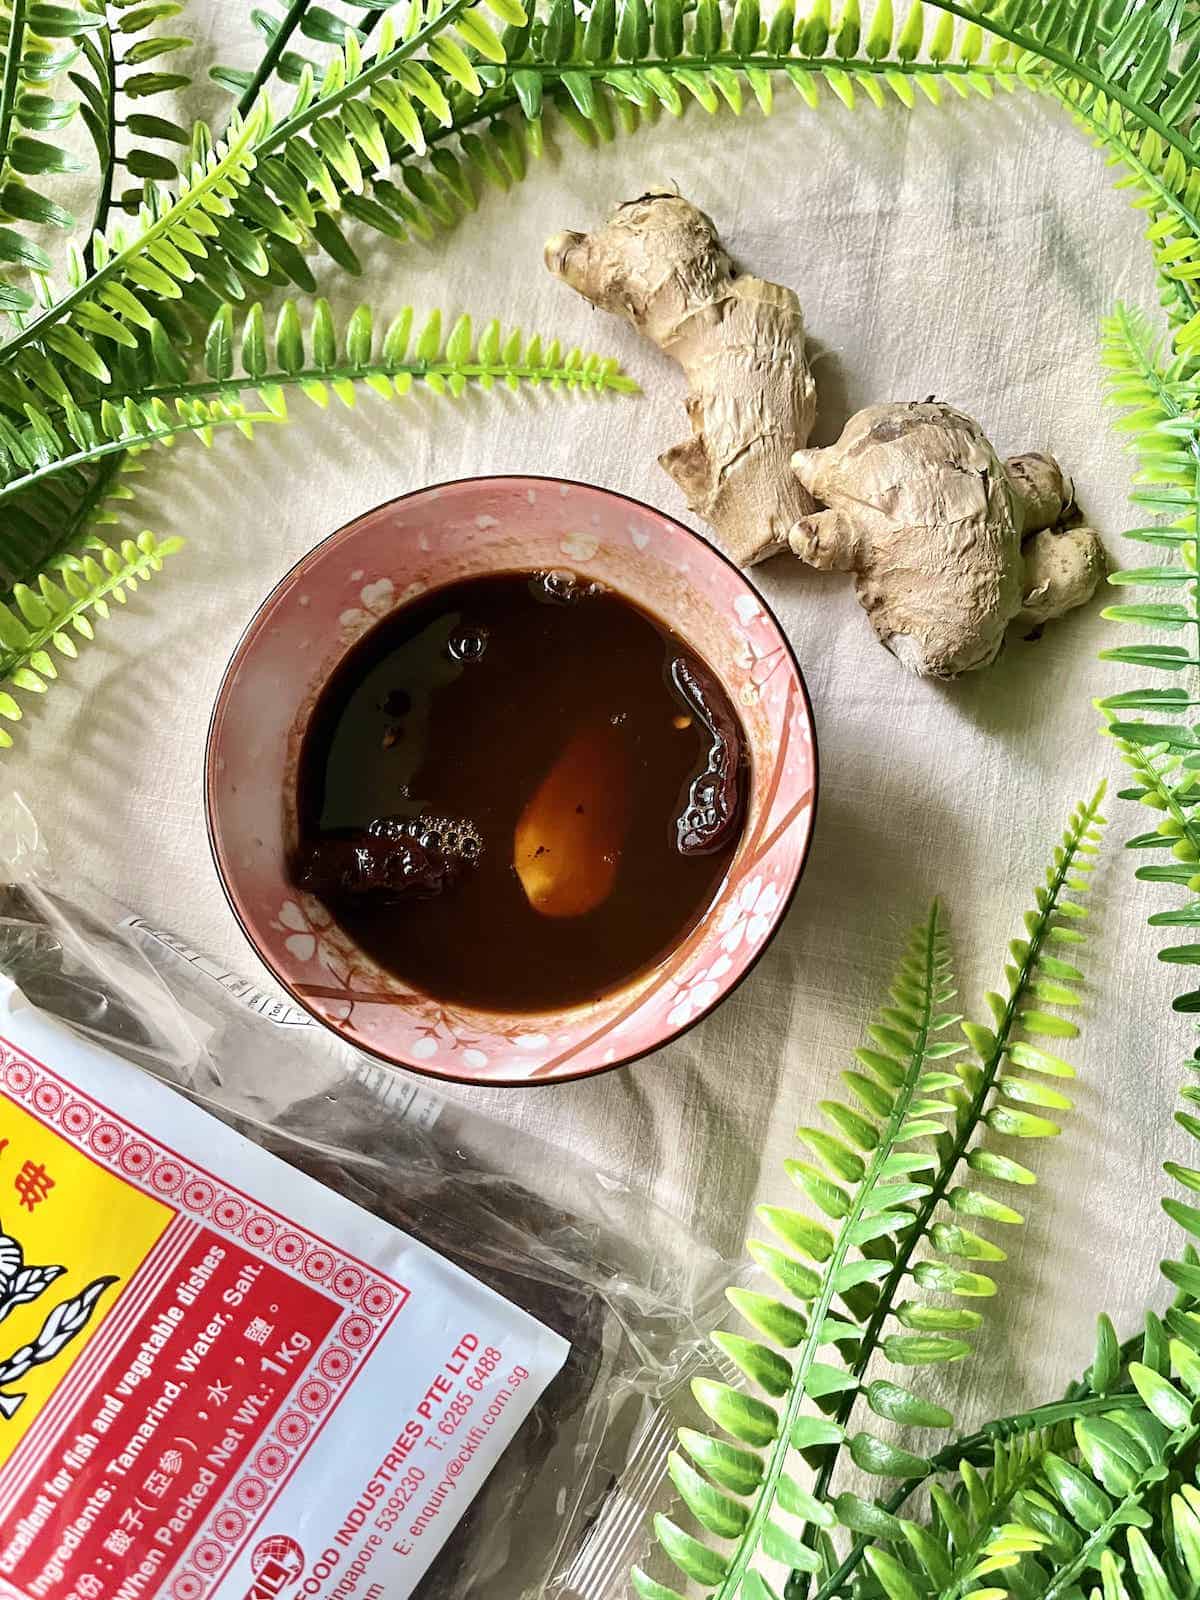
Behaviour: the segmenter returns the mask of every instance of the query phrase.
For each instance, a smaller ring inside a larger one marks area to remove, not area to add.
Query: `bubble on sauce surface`
[[[407,838],[416,842],[426,851],[440,852],[469,864],[478,861],[483,849],[482,837],[475,825],[467,819],[440,816],[434,817],[423,813],[412,818],[397,815],[374,818],[367,827],[368,836],[394,842]],[[401,786],[401,794],[407,798],[408,786]]]
[[[488,630],[484,627],[467,624],[457,627],[449,638],[447,645],[448,653],[454,661],[465,663],[474,663],[483,659],[488,644]]]
[[[603,583],[591,580],[581,580],[577,574],[567,569],[552,569],[536,575],[531,584],[536,598],[563,605],[575,604],[582,600],[602,595],[607,592]]]
[[[574,573],[566,570],[551,570],[540,575],[535,583],[541,590],[545,598],[562,603],[570,603],[578,598],[578,581]]]

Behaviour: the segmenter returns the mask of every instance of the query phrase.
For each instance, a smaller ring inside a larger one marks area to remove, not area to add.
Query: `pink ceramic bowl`
[[[440,1078],[474,1083],[525,1085],[578,1078],[626,1063],[668,1042],[706,1015],[747,974],[786,912],[809,849],[816,784],[816,753],[810,706],[798,665],[780,627],[741,573],[709,545],[668,517],[612,492],[558,480],[514,477],[468,480],[422,490],[379,507],[339,530],[301,560],[260,607],[232,658],[216,700],[206,753],[206,807],[215,862],[234,912],[262,959],[295,1001],[350,1042],[387,1062]],[[552,1013],[501,1015],[445,1004],[409,989],[366,959],[318,901],[293,889],[286,873],[287,800],[304,723],[318,692],[346,651],[380,618],[431,588],[488,571],[568,567],[619,590],[671,625],[708,661],[740,708],[751,750],[752,784],[747,823],[736,856],[709,912],[664,962],[600,1001]]]

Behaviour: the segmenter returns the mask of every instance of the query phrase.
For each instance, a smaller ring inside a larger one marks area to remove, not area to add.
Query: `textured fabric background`
[[[1119,295],[1154,309],[1154,286],[1138,227],[1098,157],[1062,115],[1027,98],[849,114],[831,98],[816,114],[782,91],[774,119],[689,116],[591,154],[559,124],[542,165],[508,198],[491,191],[458,230],[428,246],[365,241],[362,285],[324,271],[340,309],[369,294],[382,318],[406,301],[500,318],[618,355],[645,387],[644,398],[597,404],[503,394],[451,404],[429,396],[320,414],[300,400],[290,428],[146,457],[137,521],[190,542],[31,714],[4,772],[34,805],[65,880],[82,873],[148,917],[250,974],[257,966],[222,898],[204,838],[200,775],[209,707],[230,651],[255,607],[296,558],[338,525],[379,501],[428,482],[493,471],[559,473],[617,488],[681,515],[680,498],[654,457],[687,432],[675,369],[546,275],[541,242],[560,226],[591,226],[612,202],[669,181],[705,208],[746,267],[796,286],[806,310],[821,399],[817,442],[828,442],[861,403],[940,395],[976,414],[1002,452],[1052,447],[1075,476],[1082,504],[1117,553],[1130,471],[1098,401],[1098,320]],[[905,931],[935,892],[946,897],[969,1010],[995,981],[1041,865],[1073,801],[1115,768],[1090,702],[1122,679],[1095,655],[1111,634],[1094,609],[1058,626],[1038,645],[1014,642],[998,665],[951,687],[914,681],[877,644],[844,578],[814,574],[783,558],[754,575],[794,638],[816,709],[822,773],[815,846],[789,921],[750,981],[705,1024],[658,1058],[581,1086],[477,1094],[497,1117],[529,1125],[636,1180],[736,1253],[755,1199],[785,1199],[792,1131],[833,1088],[887,979]],[[1060,1140],[1033,1153],[1042,1179],[1011,1249],[975,1360],[955,1373],[961,1421],[1051,1396],[1088,1358],[1094,1314],[1106,1306],[1125,1331],[1163,1288],[1154,1268],[1169,1229],[1158,1208],[1160,1159],[1184,1143],[1170,1117],[1189,1025],[1170,1014],[1171,972],[1157,965],[1143,917],[1163,901],[1138,884],[1115,847],[1147,814],[1118,801],[1095,925],[1077,1107]],[[236,0],[194,0],[188,16],[203,53],[236,60],[247,23]],[[184,109],[217,103],[205,86]]]

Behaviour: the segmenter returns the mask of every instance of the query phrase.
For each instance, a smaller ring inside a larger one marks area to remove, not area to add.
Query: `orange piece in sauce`
[[[629,821],[629,752],[620,728],[604,722],[572,735],[522,812],[514,833],[514,865],[529,902],[535,910],[549,917],[579,917],[597,908],[612,890]]]

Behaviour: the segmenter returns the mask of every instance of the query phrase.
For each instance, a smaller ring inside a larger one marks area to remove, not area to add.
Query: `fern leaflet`
[[[77,112],[78,102],[46,94],[76,57],[85,34],[103,26],[103,18],[86,9],[38,0],[5,0],[0,9],[0,56],[4,65],[0,81],[0,214],[6,220],[58,229],[69,229],[75,221],[69,212],[25,180],[81,171],[81,163],[57,143],[37,136],[63,128]],[[26,274],[50,272],[52,263],[45,249],[24,231],[0,225],[0,266],[21,268]],[[0,282],[0,310],[19,314],[34,305],[33,293],[10,278]]]
[[[94,264],[92,239],[106,230],[113,201],[135,213],[142,200],[145,181],[173,183],[179,176],[175,150],[188,148],[191,136],[185,128],[150,109],[156,99],[188,88],[192,79],[173,62],[171,71],[157,65],[148,71],[135,70],[190,47],[191,39],[161,32],[159,25],[172,22],[184,11],[182,0],[153,0],[152,4],[125,11],[116,28],[106,27],[81,39],[82,52],[88,71],[73,71],[69,77],[81,96],[81,115],[96,151],[100,174],[85,258],[89,268]],[[116,196],[114,188],[122,169],[133,186]]]
[[[183,546],[180,538],[159,539],[148,531],[113,548],[97,538],[89,538],[80,553],[63,554],[39,575],[36,585],[16,584],[7,603],[0,602],[0,682],[30,693],[45,693],[48,681],[58,677],[54,654],[74,660],[79,642],[94,638],[93,617],[108,618],[110,600],[124,605],[129,595],[161,569],[164,560]],[[14,722],[22,717],[22,708],[12,694],[0,688],[0,718]],[[0,748],[12,745],[11,733],[0,726]]]

